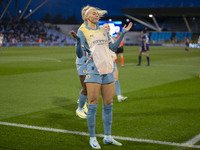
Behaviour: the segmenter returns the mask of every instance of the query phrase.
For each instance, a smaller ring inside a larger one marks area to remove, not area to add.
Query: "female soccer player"
[[[128,26],[124,26],[122,33],[119,39],[114,43],[112,43],[106,31],[103,27],[99,27],[98,24],[99,18],[104,15],[108,11],[99,10],[98,8],[87,6],[82,9],[82,18],[86,27],[79,28],[77,35],[74,31],[70,31],[72,35],[77,38],[77,42],[76,53],[80,59],[83,55],[82,48],[85,48],[88,54],[87,69],[85,81],[87,89],[88,99],[88,107],[87,120],[90,137],[89,143],[93,149],[97,149],[101,148],[96,138],[95,132],[96,112],[98,103],[99,93],[101,92],[102,97],[103,101],[103,107],[102,116],[104,127],[104,132],[105,136],[103,140],[104,144],[112,144],[121,146],[122,144],[113,139],[111,135],[112,113],[113,103],[113,99],[115,92],[115,85],[114,80],[115,82],[113,71],[114,67],[113,66],[113,61],[111,57],[110,50],[116,51],[118,47],[126,32],[129,31],[132,26],[130,22]]]
[[[87,93],[86,84],[84,82],[86,75],[86,62],[87,60],[86,51],[85,49],[81,49],[83,50],[83,56],[81,58],[77,57],[76,61],[76,65],[77,69],[81,84],[82,88],[79,94],[78,104],[78,108],[76,110],[76,115],[81,118],[86,119],[87,117],[87,110],[88,112],[87,105]],[[85,26],[86,25],[82,24],[81,27]]]
[[[124,101],[128,98],[121,95],[121,91],[120,84],[118,78],[118,70],[117,65],[115,61],[117,57],[115,52],[111,51],[109,52],[111,52],[111,56],[113,60],[114,64],[115,72],[114,70],[115,84],[115,90],[117,95],[118,101],[119,102],[120,102]],[[112,36],[111,38],[109,34],[110,30],[110,27],[108,23],[104,23],[106,24],[103,24],[103,26],[106,30],[108,34],[108,35],[112,41],[113,42],[115,41],[113,40],[112,40]]]
[[[140,66],[141,64],[141,56],[143,52],[145,52],[147,61],[147,66],[150,66],[149,49],[149,39],[147,34],[146,33],[146,29],[144,29],[141,33],[141,34],[142,39],[141,48],[139,52],[139,57],[138,55],[139,59],[139,63],[136,65]]]
[[[185,43],[185,53],[189,53],[189,38],[190,37],[186,36]]]

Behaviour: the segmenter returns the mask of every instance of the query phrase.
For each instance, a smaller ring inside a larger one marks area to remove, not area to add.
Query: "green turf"
[[[185,54],[183,47],[151,47],[150,56],[151,66],[147,68],[145,55],[142,55],[142,66],[136,66],[138,59],[138,53],[139,47],[131,47],[125,47],[124,57],[125,61],[125,67],[119,67],[119,79],[121,86],[122,94],[128,96],[128,100],[122,103],[118,103],[115,96],[114,103],[112,133],[113,135],[144,139],[182,143],[194,137],[200,133],[200,81],[199,77],[200,71],[200,49],[190,49],[190,53]],[[8,48],[4,47],[0,56],[0,121],[63,129],[84,132],[88,132],[86,120],[79,119],[75,116],[75,112],[77,105],[78,94],[81,88],[75,65],[75,47],[32,47]],[[67,134],[12,127],[0,125],[0,149],[90,149],[88,142],[89,137]],[[124,147],[108,146],[102,145],[102,138],[98,138],[103,149],[120,149],[156,150],[172,149],[181,150],[190,148],[125,141],[121,141]],[[96,133],[103,134],[103,125],[101,117],[102,102],[100,101],[97,113]]]

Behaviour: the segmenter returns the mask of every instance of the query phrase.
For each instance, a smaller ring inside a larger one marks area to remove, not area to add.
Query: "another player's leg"
[[[87,91],[86,86],[84,82],[85,78],[85,76],[80,76],[80,79],[82,87],[81,91],[79,95],[79,102],[78,107],[76,111],[76,115],[80,117],[81,118],[87,118],[87,103],[86,105],[87,101]]]
[[[125,96],[121,95],[121,91],[120,84],[118,78],[118,69],[116,65],[114,74],[115,80],[115,91],[117,95],[118,101],[119,102],[125,101],[127,98],[128,97],[123,97]]]
[[[149,53],[150,52],[146,51],[146,56],[147,62],[147,66],[150,66],[150,60]]]
[[[121,146],[122,144],[113,139],[113,137],[111,135],[112,116],[113,103],[113,99],[115,92],[115,86],[114,82],[111,83],[102,85],[101,94],[102,92],[103,105],[102,118],[104,126],[104,133],[105,135],[103,140],[104,144],[111,144]]]
[[[116,63],[117,65],[118,56],[117,52],[116,54],[115,64]]]
[[[125,66],[124,65],[124,60],[123,53],[120,53],[121,63],[121,67]]]
[[[142,55],[141,57],[142,53],[142,50],[139,51],[139,56],[138,57],[139,63],[136,65],[138,66],[142,65],[141,64]]]
[[[189,46],[186,46],[185,49],[185,53],[189,53]]]

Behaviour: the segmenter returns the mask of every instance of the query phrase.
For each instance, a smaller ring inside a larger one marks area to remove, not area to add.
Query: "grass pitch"
[[[123,96],[128,96],[127,102],[117,103],[116,95],[114,101],[112,134],[118,136],[179,143],[183,143],[193,138],[200,133],[200,80],[199,76],[200,72],[200,49],[190,49],[189,53],[185,55],[183,47],[150,47],[150,58],[151,66],[147,68],[145,55],[142,55],[142,66],[135,66],[138,62],[138,56],[139,47],[128,46],[124,48],[124,53],[125,67],[118,67],[119,73],[119,79]],[[74,47],[26,47],[10,48],[4,47],[0,56],[0,122],[6,122],[59,129],[84,132],[88,132],[86,120],[75,117],[75,111],[77,107],[76,103],[81,87],[75,64],[75,60],[76,56]],[[34,149],[41,150],[48,149],[63,150],[67,149],[74,150],[86,150],[91,149],[88,143],[89,137],[85,136],[45,131],[0,125],[0,149],[5,150],[17,149],[18,150],[25,149],[30,150]],[[122,147],[103,145],[102,138],[98,137],[98,140],[103,149],[116,150],[120,149],[135,150],[179,150],[194,149],[196,148],[174,146],[141,142],[135,142],[118,140],[123,143]],[[96,134],[103,134],[103,125],[101,117],[102,109],[101,97],[97,111]],[[198,141],[195,145],[200,145]]]

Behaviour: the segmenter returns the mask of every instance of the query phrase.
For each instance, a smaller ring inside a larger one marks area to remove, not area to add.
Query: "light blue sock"
[[[88,128],[90,136],[91,137],[96,137],[95,132],[95,128],[96,118],[96,114],[97,106],[99,105],[95,104],[88,104],[87,120]]]
[[[87,96],[83,95],[80,93],[79,96],[79,101],[78,110],[83,110],[83,107],[85,103],[87,100]]]
[[[103,105],[102,118],[104,126],[104,134],[107,135],[111,135],[111,131],[112,119],[112,112],[113,104],[109,104],[111,105]]]
[[[117,96],[121,95],[121,92],[119,80],[118,80],[116,81],[115,82],[115,89]]]

